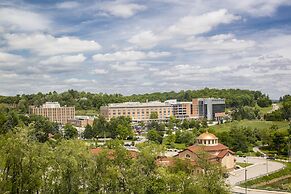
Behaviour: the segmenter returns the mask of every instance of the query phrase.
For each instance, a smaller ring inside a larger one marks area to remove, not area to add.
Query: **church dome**
[[[197,137],[197,139],[206,140],[218,139],[214,134],[210,133],[207,131],[204,133],[203,133]]]
[[[207,131],[204,133],[203,133],[196,138],[198,144],[201,145],[209,146],[218,145],[218,139],[214,134],[210,133]]]

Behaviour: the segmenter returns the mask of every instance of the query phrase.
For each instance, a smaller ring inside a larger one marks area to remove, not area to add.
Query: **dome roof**
[[[207,130],[205,133],[203,133],[197,137],[197,139],[202,140],[213,140],[214,138],[214,140],[218,139],[214,134],[210,133],[209,134]]]

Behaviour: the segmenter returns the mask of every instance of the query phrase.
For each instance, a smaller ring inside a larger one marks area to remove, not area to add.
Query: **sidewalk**
[[[247,189],[247,193],[250,194],[290,194],[290,192],[286,192],[272,191],[265,190],[251,189]],[[245,188],[239,187],[240,186],[236,186],[232,188],[232,192],[234,193],[241,194],[245,194],[246,192],[245,193]]]

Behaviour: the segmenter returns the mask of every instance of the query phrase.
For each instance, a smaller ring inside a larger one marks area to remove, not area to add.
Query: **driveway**
[[[236,185],[245,180],[245,170],[246,170],[247,177],[246,175],[247,180],[262,176],[275,171],[282,169],[284,166],[283,164],[275,161],[266,160],[265,158],[255,157],[247,157],[246,160],[247,163],[251,163],[254,165],[249,166],[245,169],[245,168],[237,170],[231,172],[229,177],[226,181],[231,187],[232,185],[232,191],[234,192],[241,193],[245,193],[243,188],[241,188],[234,185]],[[259,190],[248,190],[248,193],[250,194],[265,193],[269,193],[265,191],[262,192]],[[244,162],[245,158],[239,157],[237,157],[237,162]]]

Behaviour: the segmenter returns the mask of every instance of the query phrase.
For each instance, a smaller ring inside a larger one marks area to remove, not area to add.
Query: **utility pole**
[[[290,141],[291,137],[289,137],[288,148],[288,162],[291,162],[291,154],[290,145]]]
[[[266,169],[267,175],[268,177],[268,171],[269,173],[268,166],[268,160],[266,156]]]
[[[247,183],[247,159],[245,156],[244,160],[245,164],[245,194],[247,194],[247,186],[246,181]]]

